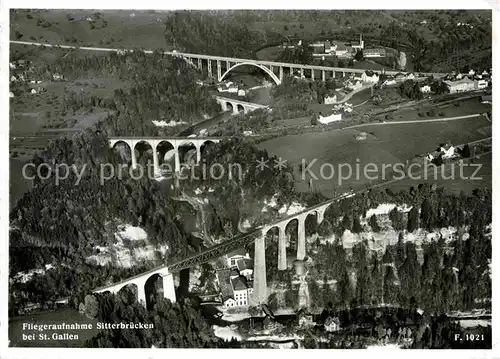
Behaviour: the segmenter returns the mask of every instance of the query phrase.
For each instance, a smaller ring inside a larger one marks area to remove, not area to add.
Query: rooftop
[[[239,259],[237,262],[237,266],[239,271],[241,272],[242,270],[249,269],[253,269],[253,264],[251,260],[245,259]]]
[[[246,278],[242,276],[239,276],[239,277],[231,279],[231,283],[234,291],[245,290],[248,288]]]
[[[231,252],[227,253],[227,257],[229,258],[237,256],[241,256],[246,257],[247,252],[244,248],[240,248]]]

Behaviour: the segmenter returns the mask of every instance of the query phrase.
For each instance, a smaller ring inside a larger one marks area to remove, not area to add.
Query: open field
[[[167,13],[161,11],[129,10],[100,10],[97,16],[94,10],[77,10],[46,10],[26,12],[27,11],[11,12],[11,40],[37,41],[60,44],[86,45],[91,46],[105,45],[111,47],[161,49],[168,49],[164,36],[164,28],[163,19]],[[89,17],[92,21],[87,20]]]
[[[462,191],[470,195],[474,189],[481,188],[492,189],[492,154],[486,154],[468,163],[476,164],[480,164],[480,167],[468,166],[463,168],[463,178],[470,178],[467,180],[460,179],[460,169],[458,164],[443,166],[443,175],[439,175],[437,180],[434,180],[433,174],[431,172],[427,179],[418,180],[414,180],[407,178],[390,185],[392,190],[396,191],[410,188],[412,186],[417,186],[421,183],[427,183],[431,184],[435,183],[439,187],[444,187],[447,191],[458,195]],[[477,167],[478,173],[475,173]],[[455,169],[451,169],[453,165]]]
[[[382,126],[368,125],[354,129],[342,129],[325,132],[307,133],[277,138],[260,143],[259,147],[265,149],[271,154],[283,158],[296,167],[304,160],[307,165],[316,158],[315,163],[311,166],[311,170],[319,180],[313,180],[313,185],[325,195],[331,196],[334,190],[354,188],[358,189],[378,181],[372,181],[364,175],[363,169],[369,162],[377,165],[378,178],[382,177],[382,165],[392,166],[397,163],[404,164],[417,155],[433,151],[440,143],[450,141],[454,144],[460,144],[484,138],[484,128],[491,125],[483,116],[472,118],[443,122],[396,124],[389,124]],[[339,164],[346,164],[343,175],[348,175],[347,164],[352,168],[353,174],[350,179],[339,182],[339,175],[337,171]],[[308,175],[303,179],[301,174],[297,171],[296,176],[297,190],[307,190]],[[330,167],[324,167],[324,177],[330,179],[321,179],[320,168],[325,163],[332,164],[336,172],[332,176]],[[366,140],[356,140],[355,136],[363,131],[368,135]],[[377,177],[372,170],[367,177]],[[360,168],[358,177],[356,173],[356,164]],[[386,170],[386,174],[390,174],[391,170]]]

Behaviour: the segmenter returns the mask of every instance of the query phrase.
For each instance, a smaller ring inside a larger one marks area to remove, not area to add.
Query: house
[[[340,322],[338,317],[333,317],[329,316],[325,321],[324,326],[326,331],[329,332],[334,332],[340,330]]]
[[[471,69],[468,73],[469,76],[474,76],[475,75],[475,71]]]
[[[245,96],[246,94],[245,90],[241,89],[239,89],[237,93],[239,97],[240,95],[241,97]]]
[[[52,75],[54,81],[63,80],[64,77],[62,77],[64,76],[58,73],[54,73],[53,76]]]
[[[368,58],[373,57],[385,57],[386,55],[386,50],[383,48],[375,48],[371,49],[364,49],[363,52],[363,56]]]
[[[455,93],[460,92],[471,91],[475,89],[475,83],[474,81],[469,79],[470,78],[462,78],[464,79],[453,81],[444,81],[450,93]]]
[[[305,271],[305,267],[304,262],[305,261],[299,260],[298,259],[293,261],[293,265],[295,269],[296,274],[299,275],[303,275]]]
[[[253,264],[251,260],[247,259],[240,259],[237,261],[237,265],[239,273],[239,274],[247,278],[248,280],[253,274]]]
[[[13,75],[12,77],[11,75],[10,81],[13,82],[17,81],[17,78]]]
[[[491,105],[492,99],[492,95],[488,95],[484,96],[481,96],[481,102],[484,103],[490,103]]]
[[[230,271],[230,277],[231,279],[236,278],[240,276],[239,270],[236,268],[232,268]]]
[[[483,79],[479,79],[481,80],[475,80],[475,88],[478,89],[483,89],[487,87],[488,87],[488,81]]]
[[[455,156],[455,150],[454,146],[450,145],[448,145],[440,147],[440,151],[442,154],[442,158],[445,159],[451,158]]]
[[[358,89],[362,87],[362,85],[360,81],[356,81],[356,82],[354,85],[349,79],[344,85],[346,89],[350,90],[354,90]]]
[[[401,81],[406,79],[406,78],[405,74],[401,73],[397,73],[394,77],[395,80],[397,80]]]
[[[360,50],[364,49],[364,42],[362,38],[362,34],[360,34],[359,41],[356,40],[352,41],[351,42],[351,46],[353,49],[357,49]]]
[[[379,80],[379,75],[371,71],[365,71],[361,76],[361,81],[365,83],[377,83]]]
[[[236,302],[232,297],[228,297],[228,298],[224,300],[224,305],[227,309],[228,308],[236,306]]]
[[[324,104],[335,104],[337,101],[337,96],[335,95],[331,96],[333,97],[327,96],[324,98]]]
[[[403,78],[406,80],[413,80],[415,79],[415,75],[413,73],[409,73]]]
[[[235,278],[231,278],[231,283],[233,290],[233,297],[236,303],[235,305],[238,306],[246,306],[249,304],[248,291],[247,281],[245,277],[241,276]]]
[[[227,254],[226,253],[227,265],[230,268],[236,266],[237,266],[237,261],[240,259],[251,259],[248,253],[243,249],[239,249],[234,251]]]
[[[423,93],[430,93],[431,91],[431,87],[429,85],[425,85],[421,87],[420,86],[420,91]]]
[[[296,316],[297,322],[299,326],[303,327],[310,326],[314,326],[315,324],[313,320],[313,316],[309,313],[304,310],[305,309],[301,309],[297,312]]]
[[[385,81],[382,84],[382,86],[388,86],[395,85],[398,83],[393,79],[389,80],[389,79]]]
[[[15,97],[13,92],[9,92],[9,98],[14,98]]]
[[[12,62],[10,62],[9,65],[10,69],[16,69],[16,64]]]
[[[36,89],[31,89],[30,93],[31,91],[31,94],[37,94],[37,93]]]
[[[334,42],[332,45],[334,51],[336,56],[341,57],[346,57],[349,53],[348,47],[343,44],[344,43]]]

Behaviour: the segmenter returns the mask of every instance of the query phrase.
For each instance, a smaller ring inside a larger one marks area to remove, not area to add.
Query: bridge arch
[[[257,67],[261,69],[269,75],[276,84],[276,85],[280,85],[281,83],[280,79],[268,68],[264,66],[257,63],[251,62],[243,62],[241,63],[235,64],[235,65],[231,67],[223,74],[219,80],[219,82],[224,80],[223,79],[229,74],[229,72],[240,66],[249,65]]]

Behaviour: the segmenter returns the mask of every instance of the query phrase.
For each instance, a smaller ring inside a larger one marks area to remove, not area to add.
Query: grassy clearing
[[[474,160],[471,163],[480,165],[476,174],[475,172],[477,167],[469,166],[463,168],[463,172],[465,180],[460,177],[460,169],[458,164],[453,164],[454,168],[453,170],[450,165],[444,167],[444,171],[443,173],[445,177],[455,177],[450,179],[443,179],[439,172],[438,180],[434,180],[433,174],[429,174],[429,178],[420,180],[405,179],[390,185],[392,190],[396,191],[409,188],[412,186],[417,186],[421,183],[427,183],[431,184],[436,183],[437,186],[446,188],[446,190],[452,193],[459,194],[462,190],[467,194],[471,194],[474,189],[479,188],[486,188],[491,190],[492,186],[492,154],[485,154]]]
[[[326,195],[332,195],[334,189],[362,188],[372,182],[363,173],[364,166],[369,163],[377,164],[380,173],[383,164],[392,165],[399,163],[405,163],[417,155],[432,151],[442,142],[450,141],[455,144],[474,141],[486,137],[481,133],[483,128],[491,124],[483,117],[473,118],[447,122],[419,123],[412,124],[368,125],[355,129],[344,129],[318,133],[307,133],[277,138],[263,142],[259,146],[272,154],[283,158],[296,167],[303,159],[307,164],[316,159],[315,163],[311,166],[311,170],[317,177],[321,177],[320,168],[324,163],[332,164],[336,171],[338,164],[350,164],[352,170],[356,172],[356,165],[359,164],[360,174],[344,181],[339,185],[337,172],[332,179],[319,179],[313,184]],[[296,176],[297,190],[307,190],[308,177],[304,181],[298,171]],[[361,132],[365,132],[369,135],[366,140],[358,141],[354,137]],[[330,177],[330,170],[325,168],[325,177]],[[368,176],[374,176],[372,171]]]
[[[163,20],[166,14],[162,12],[127,10],[101,10],[99,18],[95,16],[95,10],[71,10],[43,10],[29,13],[22,11],[11,12],[11,40],[33,41],[50,43],[108,47],[129,48],[168,49],[165,41]],[[67,15],[71,15],[74,20],[69,20]],[[38,25],[40,18],[43,24]],[[93,21],[88,21],[89,16]]]

